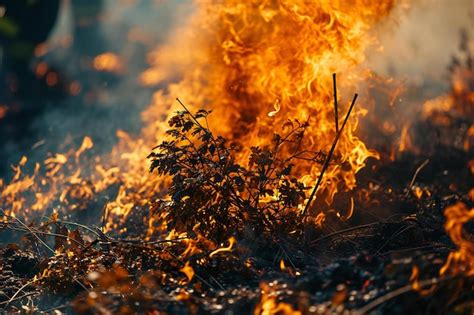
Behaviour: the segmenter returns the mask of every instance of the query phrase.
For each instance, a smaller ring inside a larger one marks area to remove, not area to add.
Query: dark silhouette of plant
[[[292,175],[293,160],[298,159],[312,160],[321,164],[326,155],[321,152],[299,150],[308,122],[289,121],[282,126],[283,135],[275,134],[271,143],[264,147],[252,147],[247,167],[236,163],[235,157],[238,152],[236,146],[228,143],[223,137],[214,135],[209,129],[207,119],[211,111],[200,110],[193,114],[180,102],[184,109],[176,113],[169,121],[168,139],[157,146],[149,156],[151,160],[151,170],[172,177],[168,192],[169,199],[156,201],[155,208],[159,213],[167,213],[166,219],[169,227],[177,230],[197,233],[217,242],[227,239],[231,235],[241,235],[245,232],[256,237],[271,235],[275,232],[292,232],[300,222],[297,218],[299,205],[304,203],[306,187]]]

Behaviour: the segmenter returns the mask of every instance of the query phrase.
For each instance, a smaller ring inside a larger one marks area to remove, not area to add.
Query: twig
[[[287,260],[288,260],[292,267],[292,268],[296,270],[297,269],[291,258],[287,252],[281,244],[277,242],[277,244],[280,248],[282,252],[283,255],[286,256]]]
[[[73,280],[82,287],[85,291],[90,292],[89,288],[88,288],[78,279],[73,277]]]
[[[19,219],[15,217],[8,215],[7,215],[3,209],[0,209],[0,212],[3,213],[4,216],[12,218],[16,221],[27,230],[43,245],[54,255],[55,253],[55,251],[38,236],[35,232]]]
[[[355,245],[359,245],[360,246],[361,244],[354,240],[343,234],[342,233],[341,238]],[[326,228],[332,232],[330,233],[333,233],[337,232],[330,224],[326,224]]]
[[[337,133],[330,150],[326,158],[323,166],[319,176],[310,196],[302,213],[300,213],[304,216],[308,210],[322,181],[323,176],[325,172],[328,167],[338,141],[347,122],[351,112],[354,106],[358,96],[358,94],[355,94],[351,104],[341,127]]]
[[[393,215],[381,221],[375,222],[374,222],[361,225],[337,231],[331,233],[316,239],[310,242],[309,245],[313,245],[317,243],[326,239],[331,238],[335,236],[349,232],[355,231],[356,230],[369,228],[382,224],[398,224],[413,219],[409,217],[406,217],[398,221],[389,221],[394,217],[398,215]]]
[[[69,240],[75,243],[79,246],[84,247],[84,244],[83,244],[72,238],[68,238],[70,237],[67,235],[60,234],[56,233],[45,232],[39,231],[35,229],[35,233],[37,233],[43,235],[58,237],[64,238]],[[28,235],[29,233],[25,234]],[[26,231],[28,230],[23,230]]]
[[[406,196],[408,196],[409,192],[410,192],[413,185],[418,175],[423,168],[428,164],[430,160],[428,159],[426,159],[416,170],[410,182],[408,189],[406,193]]]
[[[102,217],[102,221],[101,225],[102,230],[104,230],[106,226],[108,215],[108,207],[109,200],[107,200],[104,205],[103,210]]]
[[[336,77],[336,73],[333,73],[333,83],[334,101],[335,119],[335,128],[337,133],[339,130],[339,124],[338,119],[339,121],[338,114],[338,107],[337,96]]]
[[[52,313],[54,311],[66,308],[72,306],[69,304],[65,304],[52,308],[49,309],[47,310],[41,312],[47,314],[49,313]]]
[[[49,245],[48,245],[30,228],[24,223],[20,220],[18,218],[7,215],[3,209],[0,209],[0,212],[4,214],[3,215],[8,217],[13,218],[21,225],[30,233],[43,245],[49,250],[51,251],[54,256],[55,252]],[[34,283],[34,281],[33,281],[26,284],[20,288],[10,300],[11,300],[28,285]],[[77,279],[73,278],[74,281],[87,291],[89,291],[89,289]],[[10,303],[7,303],[6,307]]]
[[[139,243],[145,245],[152,245],[166,243],[170,243],[179,242],[183,240],[189,239],[189,237],[180,237],[176,238],[167,240],[159,240],[149,241],[145,241],[138,239],[121,239],[115,240],[116,242],[135,243]]]
[[[453,249],[448,246],[444,244],[430,244],[432,245],[427,245],[415,247],[405,248],[402,249],[385,251],[386,252],[381,253],[381,255],[385,255],[389,254],[391,255],[399,253],[415,251],[421,251],[427,249],[439,249],[443,248],[448,249]]]
[[[220,287],[222,291],[225,291],[225,287],[213,276],[211,274],[210,279],[212,280]]]
[[[59,237],[68,239],[73,242],[80,246],[84,247],[84,245],[76,240],[74,239],[70,239],[68,235],[60,234],[56,233],[48,232],[41,231],[36,228],[32,228],[28,229],[19,227],[9,227],[7,228],[14,231],[18,231],[25,232],[25,235],[34,234],[35,233],[43,235],[50,236]],[[7,226],[12,224],[8,224],[7,222]]]
[[[16,297],[12,300],[10,300],[10,299],[6,301],[0,302],[0,305],[8,304],[3,308],[5,308],[12,302],[16,300],[20,300],[26,297],[33,295],[38,294],[37,292],[29,292],[17,297]]]
[[[14,301],[18,295],[20,293],[28,286],[33,284],[33,283],[37,281],[37,279],[35,279],[26,283],[17,290],[11,298],[7,301],[5,306],[3,307],[6,309],[10,303]]]
[[[387,241],[385,241],[383,245],[376,250],[375,254],[379,254],[380,251],[392,241],[397,237],[407,231],[413,228],[415,226],[413,225],[408,225],[399,229],[392,235],[390,237]]]
[[[68,225],[72,225],[78,227],[80,227],[92,233],[98,237],[101,238],[104,236],[99,233],[99,232],[85,225],[73,222],[60,220],[55,220],[55,222],[56,222]],[[50,220],[51,220],[50,218],[46,217],[47,218]],[[109,237],[107,236],[106,236],[107,238]]]
[[[380,297],[360,308],[351,312],[351,315],[360,315],[367,314],[368,312],[390,300],[395,298],[403,294],[414,290],[411,284],[405,286],[390,292]],[[453,277],[448,277],[440,279],[436,278],[422,281],[419,282],[419,287],[422,288],[431,285],[439,284],[440,283],[450,281],[460,276],[451,276]]]
[[[179,103],[185,110],[196,123],[200,128],[205,129],[199,122],[195,116],[193,115],[191,111],[189,111],[187,107],[183,104],[179,98],[176,98],[176,99]]]
[[[200,122],[198,120],[192,113],[184,104],[178,97],[176,99],[178,102],[185,110],[195,122],[199,127],[205,131],[210,133],[211,139],[213,143],[215,146],[219,161],[221,160],[221,156],[218,144],[217,144],[216,140],[212,134],[212,133],[209,128],[207,120],[207,116],[205,119],[207,128],[204,128]]]

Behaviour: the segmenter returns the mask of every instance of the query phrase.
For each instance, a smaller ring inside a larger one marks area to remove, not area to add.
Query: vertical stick
[[[335,120],[335,124],[336,134],[339,130],[338,115],[338,106],[337,97],[336,78],[336,73],[333,73],[333,86],[334,104]]]
[[[352,110],[355,104],[358,94],[355,94],[351,104],[341,127],[337,133],[330,150],[324,162],[321,172],[313,189],[309,199],[302,213],[303,217],[305,215],[310,206],[321,183],[324,174],[328,167],[336,146],[336,145],[345,126]]]

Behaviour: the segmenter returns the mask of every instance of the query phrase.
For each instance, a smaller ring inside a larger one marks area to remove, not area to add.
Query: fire
[[[119,142],[109,155],[87,160],[87,170],[83,169],[84,151],[91,149],[93,142],[85,138],[81,148],[50,157],[30,175],[18,174],[10,184],[0,183],[1,194],[0,205],[11,214],[45,211],[59,200],[65,212],[79,208],[114,183],[119,185],[116,197],[108,202],[104,210],[107,215],[105,231],[123,228],[123,224],[135,209],[149,209],[151,200],[166,187],[166,181],[148,173],[148,164],[144,161],[151,148],[162,140],[168,117],[181,107],[174,101],[178,95],[193,111],[204,106],[214,110],[210,123],[212,131],[229,139],[243,147],[236,159],[242,164],[248,161],[251,146],[266,146],[289,118],[309,122],[303,145],[310,150],[325,152],[329,149],[336,134],[335,114],[331,73],[341,73],[338,84],[340,121],[348,109],[351,93],[357,91],[358,85],[371,74],[361,66],[365,59],[365,50],[376,41],[371,29],[392,11],[396,1],[356,1],[349,6],[343,1],[233,1],[221,2],[197,1],[195,12],[171,38],[170,43],[153,51],[149,57],[152,67],[141,76],[142,83],[152,85],[165,81],[170,83],[166,89],[155,92],[150,106],[143,114],[144,127],[139,137],[135,139],[121,131],[116,132]],[[356,135],[358,119],[364,112],[363,104],[356,107],[340,137],[334,155],[338,157],[338,162],[330,165],[317,192],[329,205],[337,192],[353,189],[356,185],[356,173],[363,168],[368,157],[378,157],[377,153],[369,149]],[[302,160],[293,170],[307,186],[313,186],[322,169],[322,164]],[[93,59],[93,66],[100,71],[120,71],[124,68],[120,57],[112,53],[105,53]],[[162,220],[151,219],[144,214],[144,224],[148,226],[147,236],[166,230],[166,214],[160,214]],[[324,222],[324,214],[319,211],[318,222]],[[39,175],[44,167],[46,175]]]
[[[272,290],[271,286],[265,283],[260,284],[261,292],[261,298],[259,303],[256,307],[254,311],[254,315],[301,315],[303,312],[293,309],[292,305],[282,302],[278,302],[276,297]]]
[[[232,248],[236,241],[234,237],[230,237],[229,240],[229,245],[226,247],[222,247],[217,249],[210,253],[209,257],[212,257],[219,253],[224,252],[228,252],[232,250]]]
[[[185,266],[183,266],[180,270],[181,272],[185,274],[189,283],[193,278],[195,273],[193,268],[190,266],[189,262],[186,262]]]
[[[280,270],[283,271],[287,268],[286,267],[285,263],[283,259],[281,259],[280,262],[279,267],[280,265]]]
[[[269,117],[273,117],[274,116],[280,111],[281,107],[279,100],[280,99],[276,99],[275,103],[274,104],[274,111],[269,112],[268,115]]]
[[[451,239],[457,247],[457,250],[450,253],[444,266],[440,270],[440,275],[463,273],[467,276],[474,276],[474,243],[471,239],[467,238],[463,232],[463,226],[474,219],[474,208],[469,209],[464,203],[459,202],[446,208],[445,211],[446,221],[445,228]]]
[[[340,2],[288,1],[231,1],[224,4],[199,1],[196,12],[188,24],[181,28],[173,43],[165,47],[161,47],[150,56],[154,66],[142,76],[142,80],[151,83],[159,83],[161,78],[168,78],[173,75],[183,77],[178,83],[170,85],[167,91],[160,91],[156,93],[151,106],[144,116],[149,125],[145,130],[146,134],[156,138],[162,128],[162,108],[170,108],[171,112],[178,108],[173,101],[177,95],[193,109],[206,105],[213,109],[213,119],[210,123],[212,130],[240,144],[243,148],[238,157],[239,162],[246,163],[252,145],[265,146],[288,118],[309,121],[305,146],[317,150],[328,150],[336,133],[335,128],[331,73],[336,71],[347,76],[339,84],[342,89],[353,92],[367,73],[356,68],[365,59],[364,51],[374,40],[369,30],[383,17],[390,12],[395,3],[387,2],[382,3],[359,1],[349,7]],[[347,167],[337,165],[330,168],[325,175],[326,179],[319,190],[329,204],[337,192],[354,188],[356,184],[355,175],[365,164],[366,158],[377,157],[377,153],[368,149],[356,136],[357,118],[362,113],[359,109],[351,119],[343,133],[335,153]],[[302,161],[297,167],[296,171],[308,186],[313,186],[322,168],[320,164]],[[349,100],[341,95],[339,112],[347,110]]]
[[[77,150],[71,149],[64,153],[57,153],[47,158],[41,163],[36,163],[32,172],[28,173],[27,168],[28,159],[24,156],[17,166],[13,167],[14,175],[9,183],[0,182],[0,206],[7,215],[17,216],[19,213],[23,216],[33,215],[35,212],[44,213],[58,202],[69,211],[80,209],[82,205],[88,202],[97,194],[116,182],[118,168],[107,168],[90,160],[90,169],[84,169],[84,153],[93,148],[93,140],[89,137],[85,137]]]
[[[399,152],[403,152],[407,150],[407,148],[411,148],[412,147],[411,142],[409,131],[410,124],[405,124],[402,129],[400,137],[399,149],[398,147]]]

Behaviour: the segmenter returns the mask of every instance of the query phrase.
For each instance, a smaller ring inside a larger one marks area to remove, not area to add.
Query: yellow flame
[[[233,246],[234,245],[236,241],[234,237],[230,237],[229,240],[229,245],[226,247],[224,247],[217,249],[210,253],[209,257],[212,257],[219,253],[224,252],[228,252],[232,250]]]
[[[281,259],[280,262],[279,266],[280,264],[280,270],[283,271],[286,269],[285,263],[283,259]]]
[[[272,288],[266,283],[262,283],[260,286],[261,290],[261,296],[259,304],[256,307],[254,311],[254,315],[277,315],[275,314],[284,315],[302,315],[302,312],[294,309],[291,305],[283,302],[278,302],[276,297],[273,292]]]
[[[456,245],[457,250],[450,253],[444,265],[440,270],[440,275],[444,275],[448,273],[452,274],[463,273],[467,276],[474,276],[474,242],[465,236],[463,232],[463,228],[465,224],[474,219],[474,208],[468,209],[464,203],[458,202],[456,204],[449,206],[445,209],[445,214],[446,218],[445,229],[449,235],[452,241]]]
[[[193,278],[195,274],[194,269],[190,266],[189,262],[190,261],[186,262],[184,266],[180,269],[181,272],[185,274],[188,280],[189,283]]]
[[[279,99],[276,99],[273,106],[274,106],[274,111],[269,112],[268,115],[269,117],[273,117],[274,116],[280,111],[281,107]]]
[[[77,160],[78,159],[82,153],[92,148],[94,144],[93,143],[92,139],[88,136],[84,137],[84,138],[80,148],[75,152],[75,156]]]
[[[265,147],[287,119],[310,120],[303,146],[313,150],[329,150],[335,135],[334,112],[331,73],[336,72],[341,74],[338,84],[340,93],[339,112],[343,113],[348,107],[349,97],[371,73],[361,66],[365,59],[365,50],[376,41],[372,33],[375,25],[390,13],[396,0],[382,1],[354,0],[349,7],[345,1],[267,0],[255,0],[243,1],[231,0],[227,1],[196,1],[196,11],[171,37],[169,43],[154,50],[147,58],[152,67],[140,77],[145,84],[156,84],[166,80],[176,82],[154,93],[150,106],[142,115],[144,126],[139,137],[135,139],[122,131],[116,131],[119,142],[108,155],[87,161],[87,171],[81,161],[86,158],[83,152],[93,147],[92,139],[86,138],[78,151],[71,150],[51,157],[36,166],[33,174],[24,175],[20,164],[13,179],[9,184],[0,182],[0,206],[12,215],[22,212],[25,216],[36,211],[44,211],[58,199],[66,211],[75,209],[112,185],[119,185],[116,198],[106,204],[107,222],[105,230],[120,229],[133,209],[148,209],[157,192],[165,190],[167,181],[148,173],[149,164],[143,160],[152,147],[163,140],[167,118],[180,108],[174,100],[179,96],[193,111],[203,106],[213,108],[211,130],[243,146],[236,159],[244,165],[248,160],[251,145]],[[356,185],[356,173],[365,166],[367,158],[378,156],[376,152],[369,150],[356,135],[358,119],[365,111],[358,109],[353,114],[342,133],[335,151],[341,163],[328,168],[318,192],[329,205],[337,192],[353,189]],[[308,186],[313,186],[322,169],[320,164],[302,160],[294,168],[295,175]],[[99,71],[122,71],[124,66],[119,56],[112,53],[105,53],[94,58],[93,65]],[[147,236],[166,231],[166,214],[158,214],[159,220],[155,217],[144,223],[148,226]],[[325,215],[321,212],[315,220],[321,225]],[[45,170],[46,176],[39,176],[41,168]],[[268,116],[273,105],[275,114]]]
[[[353,92],[367,73],[356,71],[356,66],[363,61],[365,48],[373,42],[370,29],[380,18],[389,13],[393,5],[391,1],[382,3],[358,1],[348,10],[344,2],[284,1],[230,1],[223,3],[218,2],[198,1],[196,13],[168,46],[160,47],[150,60],[153,64],[152,71],[165,78],[170,76],[172,71],[182,73],[182,79],[179,83],[169,86],[168,90],[156,92],[151,106],[144,116],[150,127],[145,132],[156,138],[164,124],[160,122],[163,107],[178,109],[173,101],[177,95],[194,109],[207,103],[214,111],[211,121],[212,129],[236,142],[241,143],[245,149],[237,156],[240,162],[245,163],[250,153],[248,147],[252,145],[266,146],[276,130],[289,118],[304,121],[311,116],[307,142],[307,148],[328,150],[335,135],[331,72],[351,73],[340,82],[340,89]],[[347,125],[341,137],[336,153],[350,168],[330,167],[320,191],[326,195],[326,201],[330,203],[337,191],[355,188],[355,175],[365,164],[366,158],[378,156],[370,150],[354,135],[357,125],[358,110]],[[321,164],[301,161],[295,170],[307,185],[313,185],[321,170]],[[340,111],[347,109],[348,103],[341,100]],[[275,110],[268,112],[271,105]]]

